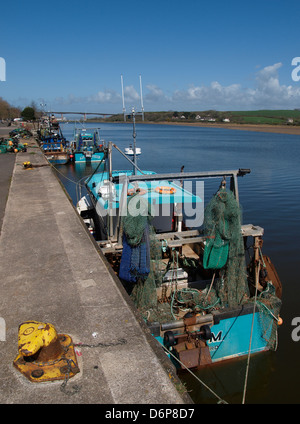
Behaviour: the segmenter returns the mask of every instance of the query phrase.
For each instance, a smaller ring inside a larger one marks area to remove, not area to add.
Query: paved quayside
[[[165,354],[156,343],[134,310],[129,298],[118,280],[109,268],[105,259],[89,234],[47,161],[33,139],[30,139],[27,153],[17,153],[1,231],[0,246],[0,315],[6,326],[6,338],[0,342],[0,403],[23,403],[38,404],[61,403],[138,404],[173,404],[192,403],[190,398],[182,389]],[[63,381],[40,383],[32,383],[13,367],[13,362],[18,353],[18,326],[29,319],[53,324],[57,332],[70,335],[75,344],[81,343],[86,346],[79,348],[78,364],[81,372],[69,380],[66,386],[62,385]],[[24,169],[23,161],[31,161],[34,169]],[[0,198],[2,204],[7,199]]]

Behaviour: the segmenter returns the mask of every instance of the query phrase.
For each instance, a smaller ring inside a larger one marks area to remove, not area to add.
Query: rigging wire
[[[258,281],[260,269],[260,262],[259,264],[256,275],[255,288],[255,292],[253,310],[252,320],[250,337],[248,354],[245,378],[243,393],[242,404],[245,404],[246,391],[247,387],[249,370],[250,364],[251,349],[253,334],[254,323],[256,308],[257,301],[258,285]]]
[[[199,382],[209,391],[219,400],[218,403],[227,404],[227,402],[218,395],[208,386],[197,376],[187,367],[170,351],[160,342],[159,342],[160,344],[167,353],[169,354],[179,363]]]

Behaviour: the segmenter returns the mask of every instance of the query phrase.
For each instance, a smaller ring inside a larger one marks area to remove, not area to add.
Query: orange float
[[[154,190],[157,192],[161,194],[174,194],[176,193],[176,189],[174,187],[166,186],[159,186]]]

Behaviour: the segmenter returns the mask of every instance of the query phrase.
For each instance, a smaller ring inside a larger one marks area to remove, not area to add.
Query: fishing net
[[[121,229],[123,236],[123,249],[118,276],[130,286],[129,294],[139,311],[147,322],[158,322],[162,323],[178,319],[180,314],[192,311],[201,313],[210,311],[214,309],[235,308],[247,302],[254,302],[250,297],[248,285],[244,243],[241,231],[241,209],[233,193],[222,187],[211,200],[205,209],[204,220],[204,231],[206,238],[204,248],[202,265],[200,260],[179,255],[178,251],[174,249],[169,249],[169,260],[163,260],[163,252],[166,246],[156,238],[155,230],[152,224],[152,217],[148,201],[137,194],[129,198],[127,205],[127,214],[121,219]],[[276,341],[277,319],[281,304],[280,300],[276,296],[271,285],[261,293],[257,303],[263,336],[270,348],[275,346]],[[210,276],[206,286],[201,290],[180,284],[178,278],[178,267],[187,270],[190,276],[193,272],[208,272]],[[165,279],[168,272],[171,278],[166,286]],[[135,208],[131,208],[130,203],[133,199]]]
[[[277,348],[278,337],[277,336],[278,324],[278,320],[282,302],[276,295],[274,286],[272,282],[268,282],[266,287],[258,296],[256,302],[256,306],[258,310],[259,321],[261,329],[261,336],[266,343],[267,349],[272,350],[276,350]],[[254,302],[255,298],[251,298],[249,302]]]
[[[131,298],[145,319],[153,322],[158,320],[162,322],[172,319],[169,305],[159,304],[157,296],[157,288],[161,285],[164,274],[166,270],[166,265],[161,261],[162,257],[161,245],[156,238],[155,230],[152,224],[152,217],[148,201],[137,194],[129,198],[127,205],[127,214],[121,218],[121,230],[123,233],[123,250],[120,264],[119,277],[126,282],[132,283],[131,291],[129,290]],[[132,199],[135,207],[131,209],[130,204]]]
[[[133,215],[130,209],[130,202],[134,196],[129,199],[127,206],[127,215],[122,217],[123,243],[123,251],[119,275],[121,279],[133,283],[131,296],[139,310],[155,319],[163,320],[162,314],[166,319],[176,319],[175,312],[178,308],[183,307],[201,311],[210,309],[214,307],[235,307],[241,304],[248,295],[248,290],[244,248],[241,232],[240,208],[232,192],[228,192],[224,189],[220,189],[210,202],[205,211],[204,227],[207,238],[203,258],[203,266],[207,269],[218,270],[220,275],[215,280],[214,286],[202,291],[195,289],[177,287],[176,274],[174,270],[174,283],[171,298],[168,303],[157,301],[157,289],[162,283],[165,273],[172,268],[177,269],[180,264],[177,252],[173,252],[172,259],[169,265],[164,265],[161,260],[162,256],[161,244],[156,240],[155,232],[151,224],[152,218],[147,200],[139,196],[134,201],[135,207]],[[187,257],[179,259],[183,260],[188,261]]]
[[[219,277],[216,281],[215,288],[216,296],[219,298],[221,307],[235,307],[243,303],[249,295],[248,289],[246,267],[244,245],[241,230],[241,210],[233,193],[222,187],[211,200],[205,209],[204,220],[205,235],[208,237],[205,245],[203,259],[203,265],[205,269],[219,270]]]
[[[222,188],[218,192],[212,199],[206,208],[204,221],[205,233],[208,237],[205,247],[203,261],[203,266],[208,269],[218,270],[219,276],[214,286],[210,291],[209,306],[215,301],[214,306],[234,308],[245,303],[255,303],[255,298],[250,296],[248,281],[243,238],[241,234],[241,209],[237,202],[233,193],[229,192]],[[276,288],[269,280],[265,288],[261,291],[256,301],[256,306],[259,312],[259,320],[261,331],[261,336],[266,342],[267,349],[275,350],[277,345],[277,337],[278,319],[281,306],[281,301],[276,295]],[[263,256],[260,251],[262,265],[265,267]],[[203,291],[205,301],[207,293]],[[205,305],[202,305],[205,310]]]

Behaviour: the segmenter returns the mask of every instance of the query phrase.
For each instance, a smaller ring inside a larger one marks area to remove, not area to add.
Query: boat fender
[[[176,342],[175,339],[173,331],[166,331],[164,334],[163,344],[168,348],[175,345]]]
[[[283,324],[283,320],[279,315],[278,318],[278,322],[277,320],[278,326],[281,326]]]
[[[174,194],[176,193],[176,189],[174,187],[164,186],[159,186],[157,187],[156,187],[155,191],[160,194]]]
[[[204,340],[209,340],[213,337],[212,336],[211,330],[209,325],[204,325],[200,327],[200,331],[201,335]]]

